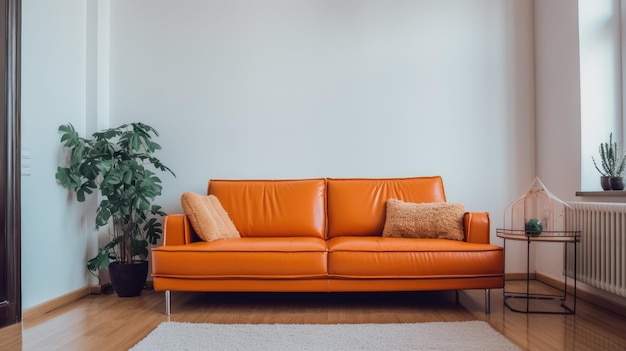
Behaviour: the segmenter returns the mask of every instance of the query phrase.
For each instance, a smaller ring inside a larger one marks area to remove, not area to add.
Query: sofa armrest
[[[464,228],[466,240],[468,242],[475,243],[490,244],[490,220],[488,212],[466,212],[464,216]]]
[[[192,237],[196,234],[194,234],[187,217],[185,214],[171,214],[165,216],[164,222],[163,239],[163,246],[172,245],[184,245],[192,242]]]

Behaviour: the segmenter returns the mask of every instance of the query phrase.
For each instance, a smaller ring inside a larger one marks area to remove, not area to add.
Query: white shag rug
[[[486,322],[477,321],[467,322],[447,322],[392,324],[220,324],[163,322],[146,337],[131,349],[131,351],[184,350],[317,350],[463,350],[489,351],[520,350],[516,346],[489,326]]]

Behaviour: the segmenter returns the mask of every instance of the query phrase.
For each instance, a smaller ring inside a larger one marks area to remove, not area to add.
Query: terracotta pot
[[[610,185],[612,190],[623,190],[625,186],[623,177],[611,177],[610,180]]]
[[[600,179],[601,185],[603,190],[607,191],[612,189],[610,182],[610,178],[612,177],[606,176],[601,176]]]

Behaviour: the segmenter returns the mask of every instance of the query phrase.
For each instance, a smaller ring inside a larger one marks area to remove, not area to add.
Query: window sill
[[[581,197],[626,197],[626,190],[610,190],[608,191],[578,191],[576,192],[576,196]]]

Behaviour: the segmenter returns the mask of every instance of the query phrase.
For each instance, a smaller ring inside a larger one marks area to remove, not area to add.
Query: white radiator
[[[571,202],[567,203],[573,208],[573,214],[567,217],[567,226],[569,230],[581,230],[581,239],[578,245],[577,276],[578,281],[626,298],[626,204],[620,203]],[[570,276],[573,272],[574,264],[574,256],[569,247],[574,245],[568,245],[568,265]]]

